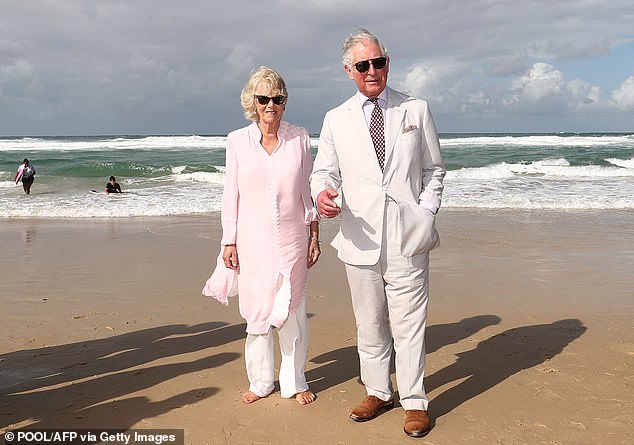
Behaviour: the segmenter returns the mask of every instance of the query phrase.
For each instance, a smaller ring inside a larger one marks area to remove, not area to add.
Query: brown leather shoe
[[[367,421],[373,419],[379,415],[382,411],[386,411],[394,407],[394,403],[393,399],[386,401],[384,401],[374,396],[367,396],[364,400],[353,409],[350,414],[350,418],[354,421],[359,422]]]
[[[405,415],[404,428],[404,432],[411,437],[423,437],[431,430],[431,422],[427,412],[423,410],[407,410]]]

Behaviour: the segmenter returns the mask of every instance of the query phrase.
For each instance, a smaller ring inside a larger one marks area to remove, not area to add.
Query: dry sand
[[[403,409],[396,408],[367,423],[349,421],[348,412],[365,394],[358,377],[354,324],[343,267],[325,242],[323,257],[310,274],[308,296],[311,336],[307,376],[319,399],[305,407],[274,394],[248,407],[239,400],[247,385],[243,360],[244,324],[233,300],[227,308],[199,293],[213,266],[220,240],[219,215],[174,218],[95,220],[0,220],[1,267],[0,272],[0,432],[21,428],[184,428],[186,444],[634,444],[634,212],[546,212],[442,210],[439,221],[443,246],[432,253],[426,388],[431,399],[432,432],[423,439],[408,439],[402,432]],[[322,239],[332,239],[336,225],[331,220],[322,224]]]

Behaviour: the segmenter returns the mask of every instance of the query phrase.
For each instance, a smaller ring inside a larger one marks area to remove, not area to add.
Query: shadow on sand
[[[425,389],[429,392],[452,382],[466,379],[459,384],[435,397],[430,403],[430,413],[434,419],[446,414],[467,401],[479,395],[522,370],[534,367],[547,361],[564,350],[566,346],[583,335],[586,330],[581,321],[576,319],[566,319],[547,324],[525,326],[506,330],[478,343],[475,348],[458,353],[457,361],[425,378]],[[318,393],[359,376],[359,366],[356,346],[350,346],[325,353],[309,360],[314,363],[322,365],[307,372],[307,377],[312,390]],[[448,324],[429,326],[426,333],[428,355],[446,346],[460,342],[486,327],[499,324],[501,319],[494,315],[479,315]]]
[[[215,395],[220,387],[189,388],[160,401],[151,401],[144,396],[131,397],[127,396],[183,375],[220,367],[241,357],[241,353],[231,352],[212,353],[196,360],[161,363],[163,359],[227,344],[245,338],[245,324],[228,325],[221,322],[211,322],[193,326],[173,325],[158,327],[91,341],[7,353],[0,356],[0,428],[26,421],[33,421],[32,428],[92,427],[125,429],[141,421]],[[566,319],[547,324],[524,326],[507,330],[478,343],[474,349],[461,351],[454,363],[426,377],[425,384],[428,392],[455,381],[464,380],[434,398],[429,406],[433,418],[440,417],[520,371],[543,363],[561,352],[570,343],[581,336],[586,330],[580,320]],[[313,392],[320,393],[359,376],[359,366],[356,346],[347,346],[311,358],[310,362],[319,365],[306,372]],[[500,318],[494,315],[479,315],[453,323],[427,327],[428,353],[432,353],[450,344],[456,344],[488,326],[499,324]],[[68,424],[59,425],[60,417]]]
[[[229,325],[216,322],[192,326],[174,325],[152,328],[101,339],[64,345],[12,352],[0,356],[0,427],[34,419],[36,428],[59,428],[65,426],[76,426],[78,419],[82,419],[81,427],[126,428],[142,420],[216,394],[219,389],[215,387],[193,388],[158,402],[152,402],[144,397],[134,397],[123,400],[113,400],[145,389],[182,375],[221,366],[240,357],[236,352],[221,352],[196,360],[154,365],[154,361],[229,343],[244,338],[245,324]],[[121,413],[121,419],[113,419],[114,425],[104,425],[106,418],[103,413],[114,409]],[[69,425],[51,424],[50,416],[59,417],[61,413]]]

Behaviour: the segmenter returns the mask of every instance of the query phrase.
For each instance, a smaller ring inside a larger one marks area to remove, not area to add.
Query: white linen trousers
[[[345,265],[349,283],[357,328],[357,345],[360,362],[360,374],[368,395],[372,395],[386,401],[392,398],[394,391],[390,376],[390,366],[393,349],[395,354],[396,379],[401,406],[407,410],[427,410],[428,400],[423,384],[425,365],[425,334],[429,288],[429,253],[423,253],[408,258],[400,254],[399,212],[397,203],[388,197],[386,203],[382,248],[378,263],[370,266]]]
[[[309,336],[305,297],[295,310],[290,313],[285,323],[277,329],[281,356],[281,362],[279,374],[280,393],[283,398],[292,398],[295,394],[308,390],[308,386],[305,376],[305,368]],[[247,374],[250,384],[249,390],[260,397],[264,397],[270,394],[274,388],[274,330],[272,326],[266,334],[255,335],[248,333],[245,345],[245,357]]]

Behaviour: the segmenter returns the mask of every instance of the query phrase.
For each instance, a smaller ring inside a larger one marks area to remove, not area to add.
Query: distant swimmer
[[[109,181],[106,185],[105,188],[105,192],[106,194],[117,193],[122,193],[122,191],[120,185],[116,182],[116,178],[114,176],[110,176]]]
[[[22,165],[20,165],[14,179],[16,184],[16,186],[21,179],[23,188],[26,194],[30,194],[30,190],[33,183],[36,172],[35,168],[32,166],[27,158],[25,158]]]

